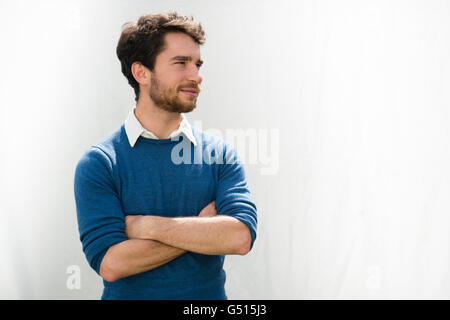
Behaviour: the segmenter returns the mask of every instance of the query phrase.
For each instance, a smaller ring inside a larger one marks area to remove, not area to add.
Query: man
[[[235,150],[221,140],[190,126],[184,114],[195,109],[202,79],[199,73],[201,65],[200,46],[205,40],[203,28],[190,18],[171,13],[142,16],[135,22],[125,24],[117,46],[117,53],[123,73],[135,91],[137,104],[121,127],[99,143],[90,147],[80,159],[75,172],[74,188],[80,237],[89,264],[104,280],[103,299],[228,299],[224,290],[225,274],[223,269],[224,255],[231,254],[244,255],[250,251],[256,238],[257,212],[249,192],[242,163],[238,159]]]

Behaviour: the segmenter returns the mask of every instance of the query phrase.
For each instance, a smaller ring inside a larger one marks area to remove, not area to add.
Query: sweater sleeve
[[[110,158],[100,149],[96,147],[91,147],[81,158],[76,167],[74,181],[74,190],[77,214],[78,225],[83,251],[91,267],[99,274],[101,262],[109,247],[113,245],[128,239],[125,234],[124,214],[122,208],[117,192],[114,186],[112,172],[112,164]]]
[[[228,144],[225,144],[224,159],[223,163],[219,165],[219,173],[216,200],[216,206],[218,213],[231,216],[242,222],[249,228],[252,240],[250,248],[252,248],[256,238],[257,222],[257,211],[256,206],[253,201],[247,183],[243,164],[238,157],[236,150]]]

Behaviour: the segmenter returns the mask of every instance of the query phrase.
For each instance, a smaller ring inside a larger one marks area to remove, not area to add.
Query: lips
[[[180,91],[192,97],[197,97],[199,92],[198,90],[191,88],[187,88],[185,89],[181,89]]]
[[[199,90],[195,88],[182,88],[184,89],[180,89],[180,91],[187,95],[191,97],[196,97],[200,91],[201,90]]]

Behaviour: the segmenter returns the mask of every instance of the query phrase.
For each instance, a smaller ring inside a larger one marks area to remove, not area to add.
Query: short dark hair
[[[137,61],[153,71],[156,57],[164,48],[164,37],[167,32],[182,32],[192,37],[194,41],[201,45],[205,42],[205,33],[201,25],[194,22],[193,17],[179,15],[175,12],[169,13],[151,14],[142,16],[136,21],[132,21],[125,23],[122,27],[122,32],[116,48],[116,52],[121,64],[122,72],[127,79],[129,84],[133,87],[136,95],[135,100],[138,101],[139,97],[139,85],[133,76],[131,70],[131,65]]]

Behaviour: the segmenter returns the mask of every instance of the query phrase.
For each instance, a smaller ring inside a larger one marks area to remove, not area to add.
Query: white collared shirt
[[[143,128],[141,124],[134,114],[135,108],[134,106],[131,111],[130,111],[124,124],[129,143],[133,148],[139,136],[151,139],[159,139],[155,134]],[[183,113],[181,113],[183,120],[182,120],[178,128],[170,134],[169,139],[177,136],[183,133],[195,146],[198,144],[193,134],[192,129],[188,121]]]

